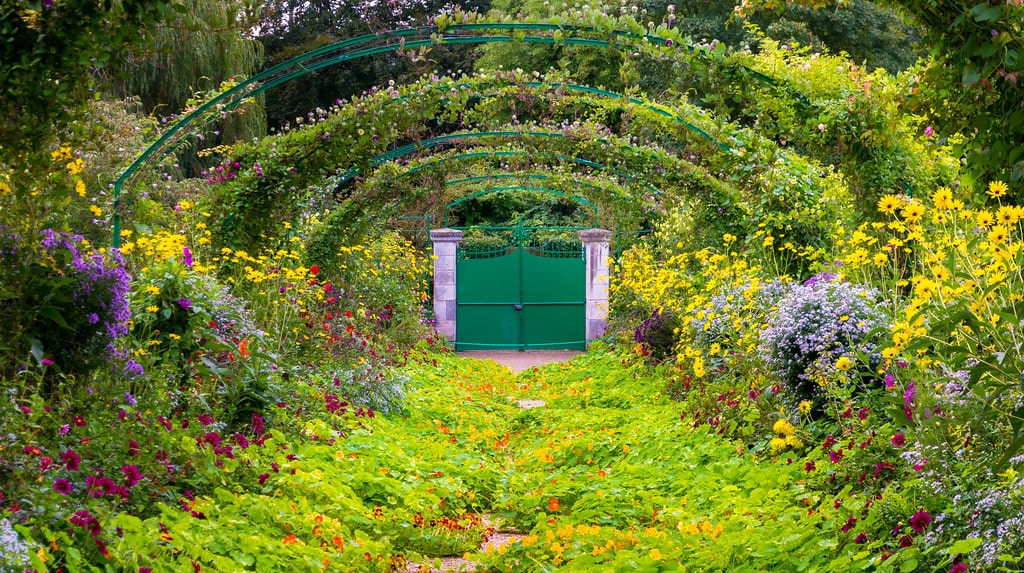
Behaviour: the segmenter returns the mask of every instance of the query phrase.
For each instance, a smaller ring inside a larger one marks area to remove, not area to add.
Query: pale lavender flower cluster
[[[869,333],[886,324],[885,314],[876,307],[877,293],[870,288],[836,280],[833,275],[819,275],[803,284],[792,286],[779,301],[778,308],[760,337],[760,348],[768,367],[789,389],[797,400],[812,400],[819,390],[813,379],[817,376],[828,376],[833,373],[836,361],[843,356],[853,356],[855,352],[875,353],[875,342],[869,338]]]
[[[30,564],[28,556],[29,548],[19,537],[10,524],[6,519],[0,517],[0,571],[21,571],[26,569]]]
[[[758,322],[775,307],[787,290],[786,284],[777,278],[761,282],[755,286],[748,282],[737,286],[730,286],[716,293],[708,304],[703,307],[706,312],[702,318],[691,318],[690,324],[696,343],[708,346],[713,343],[723,344],[728,347],[743,330]],[[742,323],[738,325],[735,316],[738,314]]]

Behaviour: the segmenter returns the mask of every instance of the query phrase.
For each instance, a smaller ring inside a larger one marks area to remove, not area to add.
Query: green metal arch
[[[597,225],[598,209],[597,205],[585,199],[567,194],[557,190],[543,187],[516,185],[518,186],[511,186],[491,188],[472,193],[457,200],[450,202],[445,205],[445,212],[444,225],[448,227],[448,220],[449,210],[453,207],[478,197],[505,191],[532,191],[555,195],[570,199],[578,203],[586,205],[592,209],[593,213],[593,224]]]
[[[528,137],[551,138],[565,138],[564,134],[560,132],[528,131],[489,131],[487,132],[469,132],[453,134],[426,139],[400,147],[374,157],[369,162],[372,167],[378,167],[390,161],[421,151],[469,139],[498,138],[502,137],[519,138]],[[562,159],[602,170],[607,170],[617,175],[627,178],[635,178],[635,176],[587,159],[576,157],[571,158],[561,154],[546,154]],[[353,167],[338,177],[333,183],[334,188],[358,176],[362,172],[357,168]],[[487,156],[491,153],[478,152],[442,160],[441,163],[450,159]],[[407,175],[426,168],[425,164],[409,171]],[[519,152],[492,152],[495,155],[507,154],[511,156]],[[650,191],[660,194],[662,192],[656,188],[649,186]],[[632,146],[623,146],[628,149],[636,149]],[[598,139],[597,142],[607,142],[607,140]]]
[[[617,48],[618,44],[612,40],[591,38],[532,36],[524,34],[520,37],[492,35],[476,36],[449,36],[453,32],[489,32],[497,30],[522,31],[545,31],[555,33],[609,34],[615,39],[666,45],[666,41],[659,36],[626,30],[603,30],[594,27],[547,23],[496,23],[479,22],[452,25],[444,28],[436,25],[404,29],[356,37],[331,44],[293,58],[246,79],[194,109],[165,132],[125,169],[113,184],[113,247],[118,248],[120,241],[120,197],[125,183],[154,155],[168,153],[182,141],[179,132],[207,115],[205,122],[213,121],[208,112],[216,110],[228,111],[235,108],[244,101],[275,86],[322,68],[367,56],[401,50],[445,44],[506,43],[516,42],[550,44],[582,45]],[[760,81],[774,85],[774,80],[756,71],[744,68]],[[688,50],[703,57],[709,57],[705,50],[687,45]],[[390,42],[382,46],[360,49],[356,49],[377,42]],[[335,54],[350,49],[354,51]]]

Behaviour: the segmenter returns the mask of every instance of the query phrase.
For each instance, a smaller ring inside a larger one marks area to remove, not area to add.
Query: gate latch
[[[521,304],[514,304],[514,310],[520,311],[523,309],[523,305]]]

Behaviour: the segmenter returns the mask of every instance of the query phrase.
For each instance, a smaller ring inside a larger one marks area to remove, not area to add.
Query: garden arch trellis
[[[124,187],[138,170],[154,157],[162,156],[176,148],[190,133],[183,130],[207,123],[236,108],[247,99],[292,79],[332,65],[372,55],[402,50],[425,49],[442,44],[506,43],[514,42],[657,50],[663,55],[679,54],[684,46],[677,31],[660,26],[656,34],[649,34],[635,20],[624,20],[625,28],[621,29],[615,27],[619,22],[606,16],[600,16],[587,26],[564,23],[520,23],[480,21],[477,15],[458,12],[453,15],[441,15],[432,25],[366,35],[334,43],[298,56],[242,81],[195,108],[168,129],[134,161],[130,164],[113,185],[113,246],[119,247],[121,222],[119,208]],[[687,44],[684,51],[709,59],[712,54]],[[760,82],[774,83],[770,78],[753,70],[745,69]],[[508,30],[508,36],[494,33]],[[549,35],[528,35],[530,31]],[[572,34],[596,37],[577,37]]]

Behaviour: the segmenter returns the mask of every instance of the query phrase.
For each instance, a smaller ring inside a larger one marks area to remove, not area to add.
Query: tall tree
[[[115,93],[120,97],[139,96],[145,112],[160,116],[178,115],[197,94],[217,89],[226,81],[255,74],[263,64],[262,44],[250,34],[261,8],[257,0],[178,0],[181,10],[153,27],[149,41],[140,49],[126,49],[118,59],[118,65],[108,69],[108,76]],[[239,112],[227,117],[205,135],[202,148],[259,137],[266,133],[266,115],[260,100],[246,104]],[[188,175],[202,167],[194,148],[179,151],[179,163]]]

